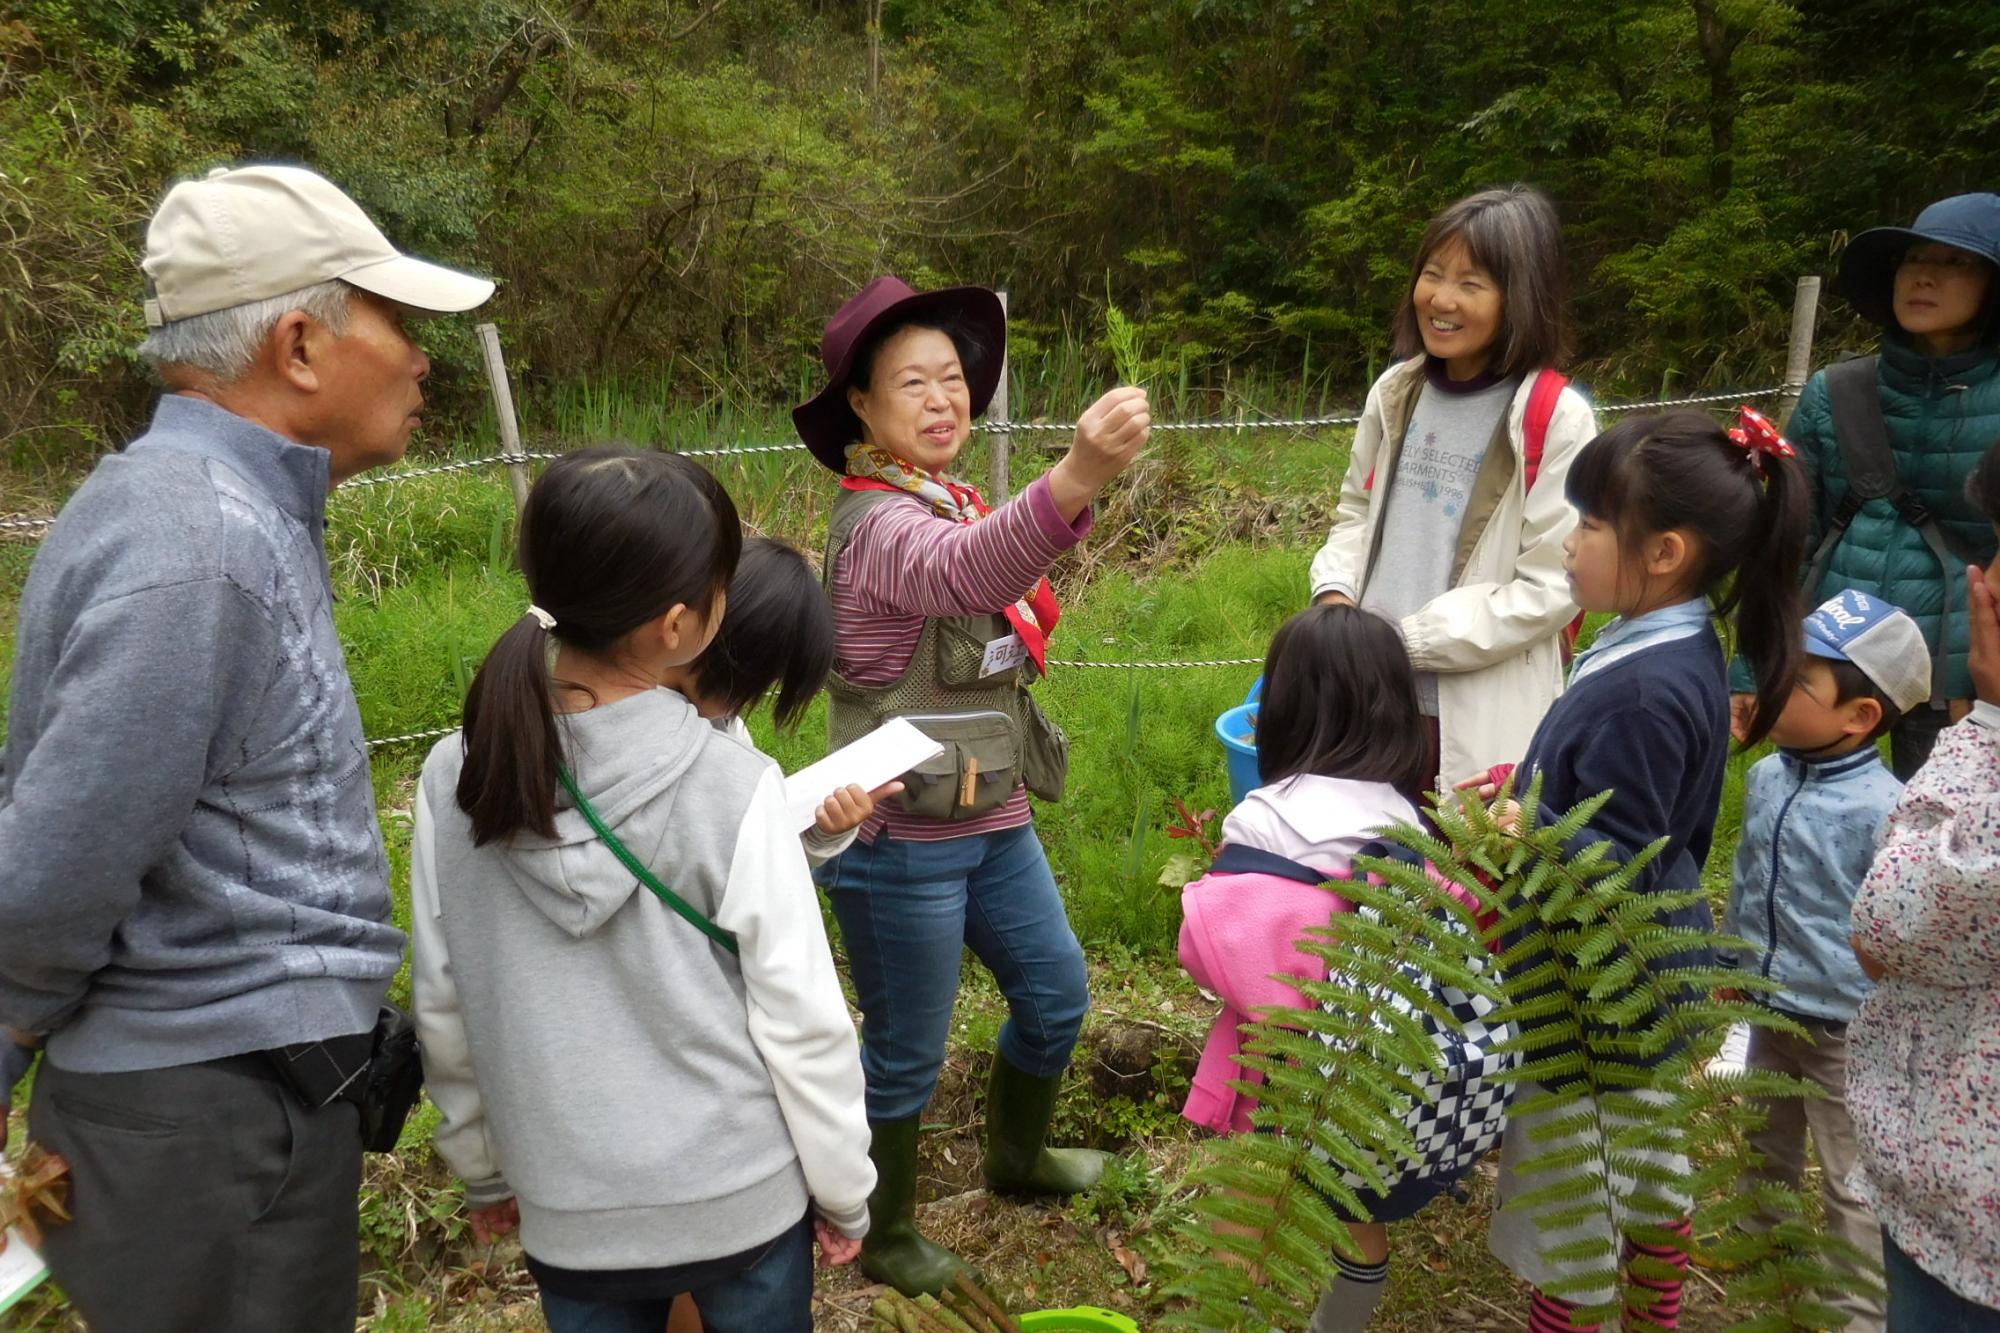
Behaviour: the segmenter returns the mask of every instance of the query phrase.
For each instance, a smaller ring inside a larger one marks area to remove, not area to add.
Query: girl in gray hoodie
[[[466,699],[465,727],[432,750],[416,795],[411,877],[415,999],[429,1089],[443,1116],[436,1147],[463,1180],[476,1234],[519,1228],[552,1331],[662,1329],[675,1296],[693,1294],[711,1333],[803,1333],[810,1328],[812,1239],[830,1263],[851,1260],[865,1231],[872,1183],[857,1045],[778,768],[745,742],[708,724],[666,681],[703,651],[720,620],[742,539],[729,497],[702,468],[669,454],[594,448],[558,460],[535,485],[522,518],[520,560],[535,605],[495,644]]]

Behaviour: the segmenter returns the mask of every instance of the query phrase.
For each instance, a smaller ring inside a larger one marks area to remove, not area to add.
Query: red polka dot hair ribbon
[[[1797,457],[1795,449],[1763,414],[1745,404],[1739,407],[1739,424],[1726,432],[1729,438],[1744,449],[1749,459],[1761,474],[1765,472],[1764,456],[1768,455],[1783,458]]]

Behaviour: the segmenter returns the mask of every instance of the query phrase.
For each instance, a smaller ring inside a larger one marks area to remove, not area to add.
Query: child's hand
[[[1511,836],[1517,832],[1522,810],[1520,802],[1510,799],[1492,805],[1488,811],[1501,831]]]
[[[1471,791],[1480,802],[1490,804],[1499,792],[1499,785],[1491,781],[1484,775],[1479,775],[1456,784],[1454,791]]]
[[[482,1245],[491,1245],[500,1237],[515,1230],[519,1222],[519,1206],[517,1198],[510,1198],[497,1204],[469,1210],[468,1216],[475,1241]]]
[[[815,815],[815,827],[825,835],[840,835],[857,828],[872,815],[877,801],[902,792],[905,785],[899,781],[892,781],[871,791],[865,791],[854,783],[835,792],[822,802]]]
[[[1457,783],[1454,789],[1458,791],[1472,791],[1481,802],[1490,804],[1497,796],[1501,788],[1514,773],[1516,765],[1509,763],[1491,766],[1487,771]]]
[[[1986,580],[1985,571],[1977,565],[1968,568],[1970,645],[1969,668],[1977,698],[1990,703],[2000,703],[2000,607],[1996,607],[1995,592]]]
[[[1730,697],[1730,728],[1732,739],[1741,744],[1747,736],[1754,717],[1757,697],[1754,693],[1732,693]]]
[[[835,1229],[822,1217],[815,1215],[813,1222],[815,1239],[820,1250],[821,1262],[828,1267],[844,1266],[854,1261],[862,1249],[862,1240],[847,1237]]]
[[[1858,934],[1850,936],[1851,947],[1865,975],[1872,981],[1879,981],[1887,974],[1887,970],[1880,961],[1865,949]]]

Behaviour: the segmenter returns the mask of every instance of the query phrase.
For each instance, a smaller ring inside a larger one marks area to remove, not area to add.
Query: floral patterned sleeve
[[[1928,761],[1908,784],[1890,820],[1885,840],[1854,902],[1852,925],[1859,942],[1891,975],[1943,988],[1989,987],[2000,977],[2000,729],[2000,709],[1981,703],[1972,717],[1944,731]]]

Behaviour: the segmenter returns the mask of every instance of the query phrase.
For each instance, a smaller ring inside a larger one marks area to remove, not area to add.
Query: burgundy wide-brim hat
[[[847,401],[847,381],[855,354],[874,330],[887,325],[922,323],[926,317],[949,319],[977,344],[977,353],[964,368],[974,418],[984,414],[997,388],[1005,359],[1006,317],[998,296],[988,288],[967,285],[919,293],[894,275],[875,278],[837,311],[827,324],[820,347],[828,384],[814,397],[793,410],[796,431],[817,460],[837,474],[846,475],[846,448],[861,438],[862,427]]]

